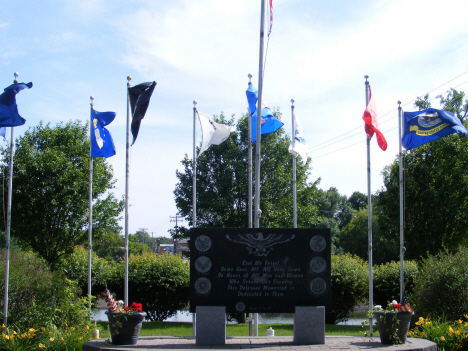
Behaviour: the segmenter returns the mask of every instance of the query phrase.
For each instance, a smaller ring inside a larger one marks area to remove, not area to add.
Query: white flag
[[[301,156],[302,160],[302,164],[304,167],[308,159],[308,155],[307,148],[303,133],[301,124],[300,124],[298,118],[297,120],[296,116],[294,112],[293,115],[295,126],[295,135],[293,140],[290,146],[289,147],[289,152],[293,154],[293,155],[297,155]]]
[[[209,148],[210,145],[218,145],[225,141],[229,137],[230,133],[236,130],[236,126],[228,126],[223,124],[215,123],[209,115],[197,112],[199,117],[200,122],[202,131],[202,143],[199,155]]]

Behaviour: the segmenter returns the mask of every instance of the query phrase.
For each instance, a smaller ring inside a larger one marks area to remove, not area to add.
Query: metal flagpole
[[[296,164],[297,154],[293,153],[293,207],[293,228],[297,228],[297,201],[296,194],[297,190],[296,177]],[[294,151],[295,145],[295,130],[296,128],[294,114],[294,105],[293,105],[295,101],[291,98],[291,103],[292,125],[292,148]]]
[[[255,159],[255,228],[259,228],[261,212],[260,205],[260,173],[261,151],[261,124],[262,102],[263,78],[263,62],[264,40],[264,23],[265,1],[261,0],[261,13],[260,36],[259,61],[259,72],[258,89],[257,112],[256,148]],[[258,312],[254,314],[255,325],[254,336],[258,336]]]
[[[92,219],[93,221],[92,212],[92,196],[93,174],[93,169],[92,146],[92,140],[93,122],[91,119],[90,128],[90,150],[89,173],[89,210],[88,233],[88,299],[91,295],[92,277]],[[90,98],[91,101],[90,106],[90,114],[91,114],[94,106],[93,102],[94,98],[92,95]],[[89,308],[91,308],[91,299],[89,302]]]
[[[126,142],[126,170],[125,193],[125,247],[124,251],[125,259],[125,270],[124,293],[124,302],[125,306],[128,306],[128,250],[128,228],[129,216],[128,211],[129,207],[128,202],[129,180],[129,157],[130,143],[129,139],[130,135],[130,101],[128,89],[130,85],[131,76],[127,76],[127,119]]]
[[[369,274],[369,310],[373,312],[373,276],[372,267],[373,263],[372,232],[372,210],[371,187],[370,158],[370,142],[371,138],[366,134],[367,140],[367,176],[368,198],[368,252]],[[365,74],[365,79],[366,109],[369,102],[369,82],[366,80],[370,77]],[[373,334],[373,320],[372,315],[369,319],[370,336],[374,335]]]
[[[249,107],[248,122],[248,228],[253,228],[252,221],[252,202],[253,196],[252,175],[253,171],[252,166],[252,121],[250,108]],[[249,336],[252,336],[252,322],[253,314],[249,312]],[[252,75],[249,73],[248,75],[249,81],[248,85],[251,86],[251,81]]]
[[[405,250],[404,243],[404,208],[403,185],[403,175],[402,152],[402,114],[401,101],[398,101],[399,123],[399,194],[400,216],[400,303],[403,299],[404,279],[404,254]]]
[[[192,204],[193,209],[192,220],[193,224],[192,226],[194,229],[197,225],[196,208],[196,119],[197,107],[196,109],[197,102],[195,99],[193,102],[194,107],[193,108],[193,172],[192,176],[193,184],[192,196],[193,206]],[[196,336],[196,313],[192,313],[192,325],[193,331],[192,329],[193,336]]]
[[[193,172],[192,177],[193,185],[192,198],[193,210],[192,219],[193,223],[193,227],[194,229],[197,225],[196,220],[197,222],[196,211],[196,119],[197,107],[196,109],[197,102],[195,99],[193,102],[194,105],[193,110]]]
[[[260,203],[260,173],[261,151],[261,118],[262,106],[263,74],[263,62],[264,40],[264,19],[265,5],[264,0],[262,0],[261,5],[261,14],[260,37],[259,64],[258,96],[257,105],[257,120],[256,141],[255,164],[255,228],[259,228],[259,222],[261,214]]]
[[[9,174],[7,206],[7,212],[6,235],[6,258],[5,273],[4,308],[4,319],[3,324],[7,327],[8,305],[9,276],[10,254],[10,243],[11,221],[11,215],[12,193],[13,169],[13,161],[14,139],[14,127],[11,127],[10,151]],[[15,72],[14,75],[15,77],[14,84],[18,84],[17,78],[19,73]]]
[[[249,107],[248,126],[248,227],[251,228],[253,227],[252,222],[252,201],[253,197],[252,176],[252,128],[251,122],[252,124],[251,112]],[[249,80],[249,85],[251,85],[251,80],[252,76],[249,72],[248,76]]]

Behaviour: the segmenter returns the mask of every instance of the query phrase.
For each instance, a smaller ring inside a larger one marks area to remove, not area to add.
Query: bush
[[[88,289],[88,250],[81,246],[77,246],[74,250],[73,254],[62,257],[57,265],[57,270],[61,271],[70,279],[77,282],[82,294],[86,297]],[[92,296],[100,296],[104,290],[106,282],[109,278],[111,274],[111,270],[116,266],[106,260],[97,256],[96,253],[92,252],[91,287]]]
[[[388,302],[395,300],[400,302],[400,262],[393,261],[378,266],[374,266],[373,277],[374,305],[382,305],[382,307],[386,308]],[[415,280],[418,274],[418,267],[416,261],[404,261],[404,277],[405,287],[411,303],[412,301],[412,294],[414,290]]]
[[[179,256],[166,254],[160,255],[149,252],[142,255],[130,255],[128,267],[129,272],[128,285],[129,304],[135,302],[143,304],[143,309],[147,314],[146,318],[152,321],[161,321],[174,314],[179,310],[185,308],[189,302],[189,264]],[[113,277],[108,283],[109,289],[117,295],[119,299],[123,299],[124,293],[124,259],[118,263],[117,269]]]
[[[366,262],[357,256],[353,256],[349,254],[343,255],[332,255],[331,260],[331,279],[332,301],[332,310],[326,313],[326,324],[335,324],[346,320],[349,313],[353,312],[357,304],[365,298],[368,286],[367,281],[368,276]]]
[[[468,331],[468,322],[461,319],[450,322],[436,319],[434,320],[421,318],[415,324],[415,328],[407,333],[409,337],[423,338],[435,342],[437,345],[437,350],[456,350],[461,349],[466,350],[468,343],[467,339]]]
[[[420,315],[427,317],[444,317],[449,321],[453,321],[457,320],[468,313],[468,276],[467,272],[468,260],[468,248],[460,248],[456,254],[442,253],[435,256],[431,256],[423,260],[419,274],[416,280],[415,293],[417,300],[417,307],[416,312]]]
[[[89,300],[80,297],[79,291],[75,283],[65,278],[61,272],[52,273],[44,260],[31,252],[13,252],[10,257],[8,300],[8,325],[14,324],[17,328],[26,329],[36,325],[61,328],[66,322],[68,326],[78,327],[87,325],[90,317],[90,311],[87,307]],[[2,261],[0,269],[0,290],[5,291],[5,251],[1,251]],[[4,299],[0,302],[2,319]]]

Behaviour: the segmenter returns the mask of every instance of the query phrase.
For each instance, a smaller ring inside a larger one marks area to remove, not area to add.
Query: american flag
[[[410,305],[407,295],[406,290],[403,290],[402,300],[401,302],[401,306],[400,308],[402,312],[413,312],[413,311]]]

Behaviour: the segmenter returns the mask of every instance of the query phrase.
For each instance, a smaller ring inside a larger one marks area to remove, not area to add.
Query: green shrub
[[[51,272],[46,262],[35,254],[30,252],[13,252],[10,257],[8,300],[8,324],[23,329],[29,328],[34,326],[61,327],[66,323],[71,327],[85,326],[89,320],[90,311],[87,307],[89,300],[80,297],[79,290],[75,283],[65,278],[61,272]],[[0,273],[0,288],[3,292],[5,288],[5,251],[2,251]],[[0,303],[3,319],[3,309],[4,299]]]
[[[388,302],[395,300],[400,302],[400,262],[393,261],[378,266],[374,266],[373,273],[373,277],[374,305],[382,305],[385,309]],[[414,288],[416,278],[418,274],[418,267],[416,261],[404,261],[404,276],[405,288],[410,299],[410,304],[412,301],[412,295]]]
[[[142,255],[130,255],[128,267],[129,272],[128,285],[129,304],[135,302],[143,304],[143,309],[147,314],[147,319],[161,321],[174,314],[179,310],[185,308],[189,302],[189,263],[177,255],[160,255],[149,252]],[[117,269],[113,277],[108,281],[108,288],[117,295],[117,298],[123,300],[124,292],[124,262],[122,259],[117,265]]]
[[[423,260],[421,266],[419,274],[416,280],[415,289],[415,294],[417,298],[417,306],[416,310],[417,314],[427,317],[431,316],[440,318],[444,317],[449,321],[454,321],[460,319],[464,314],[468,314],[468,276],[467,272],[468,262],[468,248],[460,248],[459,252],[453,254],[445,253],[441,253]]]
[[[81,289],[82,295],[86,296],[88,289],[88,250],[81,246],[77,246],[74,250],[73,254],[62,257],[57,265],[57,269],[65,274],[69,279],[77,282],[80,289]],[[104,290],[106,281],[109,279],[112,269],[115,269],[115,265],[103,258],[98,257],[94,252],[92,252],[91,287],[91,292],[93,296],[100,296]]]
[[[457,320],[449,322],[437,319],[432,320],[428,318],[426,320],[422,316],[415,324],[415,328],[408,332],[409,337],[423,338],[435,342],[437,345],[437,350],[441,351],[446,350],[456,350],[461,349],[466,350],[468,343],[467,336],[468,338],[468,325],[467,318]]]
[[[332,310],[326,313],[326,324],[335,324],[346,320],[349,313],[353,312],[357,304],[364,299],[368,290],[368,285],[367,280],[368,278],[366,262],[357,256],[353,256],[349,254],[343,255],[332,255],[331,260],[331,279],[332,301]]]

